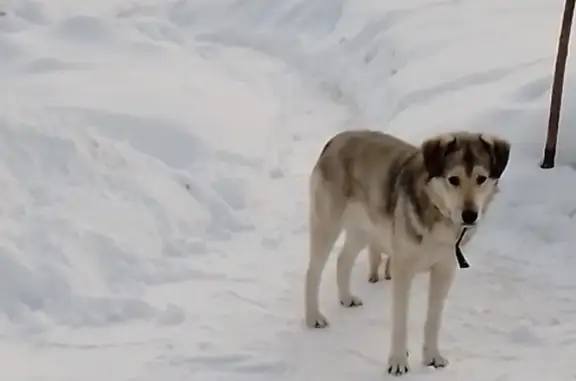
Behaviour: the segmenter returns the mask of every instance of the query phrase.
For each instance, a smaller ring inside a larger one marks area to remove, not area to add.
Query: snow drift
[[[241,380],[381,379],[386,355],[389,322],[387,284],[367,285],[365,258],[359,259],[352,284],[367,304],[356,312],[342,311],[335,302],[324,308],[334,325],[327,335],[301,329],[301,288],[306,259],[306,175],[327,137],[344,128],[374,128],[394,133],[416,143],[429,134],[453,128],[493,132],[513,141],[512,160],[502,184],[503,191],[467,255],[473,268],[459,274],[445,317],[443,342],[452,366],[428,377],[459,380],[473,374],[484,380],[524,380],[526,376],[571,379],[569,366],[576,351],[574,256],[576,212],[575,134],[570,127],[576,118],[574,64],[569,63],[557,168],[545,172],[538,167],[544,141],[550,87],[562,1],[533,0],[468,2],[432,0],[387,1],[303,0],[89,1],[49,1],[5,1],[0,24],[0,80],[5,96],[0,105],[0,306],[4,378],[12,380],[156,380],[160,379]],[[419,328],[425,296],[419,286],[414,289],[413,328]],[[417,355],[420,336],[414,329],[410,337],[412,351]],[[324,301],[334,299],[335,287],[326,285]],[[412,377],[429,370],[416,368]]]

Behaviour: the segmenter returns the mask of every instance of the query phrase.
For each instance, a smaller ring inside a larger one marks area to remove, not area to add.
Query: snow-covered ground
[[[421,331],[426,297],[424,277],[420,277],[413,291],[410,328],[411,372],[404,380],[557,381],[576,380],[576,195],[576,94],[575,63],[569,62],[557,167],[546,171],[539,168],[546,127],[551,77],[563,2],[559,0],[187,0],[171,1],[149,0],[3,0],[0,21],[0,279],[0,380],[5,381],[235,381],[382,380],[385,375],[390,322],[388,283],[368,284],[366,255],[360,256],[353,274],[353,286],[366,303],[361,309],[344,309],[337,303],[333,265],[327,268],[321,296],[331,327],[320,332],[302,328],[303,276],[307,262],[306,177],[327,137],[345,128],[369,127],[391,132],[417,143],[430,133],[458,129],[494,132],[513,141],[512,159],[493,209],[466,253],[472,267],[460,272],[450,295],[441,340],[451,366],[436,371],[420,367]]]

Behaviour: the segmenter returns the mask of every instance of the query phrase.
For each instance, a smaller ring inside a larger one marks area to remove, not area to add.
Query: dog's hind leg
[[[323,222],[317,221],[311,224],[310,231],[310,256],[305,283],[305,317],[307,326],[311,328],[323,328],[328,325],[328,321],[320,311],[319,304],[319,291],[322,274],[331,251],[340,233],[340,221]]]
[[[391,272],[390,268],[391,264],[391,257],[389,256],[388,255],[385,266],[385,270],[384,279],[389,280],[391,279]]]
[[[350,282],[351,272],[356,259],[361,250],[366,246],[367,242],[366,235],[362,232],[351,230],[347,230],[344,244],[337,261],[337,281],[340,303],[345,307],[352,307],[361,306],[363,303],[361,299],[353,295],[350,290]]]
[[[368,248],[369,258],[369,279],[368,279],[370,283],[375,283],[379,281],[379,276],[378,272],[382,261],[382,254],[378,248],[374,244],[370,244]]]
[[[320,311],[319,304],[319,291],[322,274],[332,249],[341,231],[341,226],[343,206],[339,205],[331,199],[329,194],[325,194],[313,191],[311,201],[310,210],[309,253],[310,254],[308,267],[305,280],[305,317],[306,325],[311,328],[323,328],[328,325],[328,321]]]
[[[369,279],[368,279],[370,283],[377,283],[380,279],[379,273],[379,268],[382,262],[382,255],[384,254],[378,245],[371,243],[369,246]],[[386,280],[391,280],[390,269],[390,256],[387,256],[385,265],[384,278]]]

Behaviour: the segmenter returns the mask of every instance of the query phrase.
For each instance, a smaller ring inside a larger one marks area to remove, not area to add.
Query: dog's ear
[[[429,174],[430,178],[441,176],[444,170],[446,158],[448,155],[456,150],[456,140],[454,137],[440,136],[430,138],[424,141],[421,146],[421,150],[424,164]]]
[[[507,140],[489,135],[483,134],[479,136],[484,147],[489,153],[491,159],[490,178],[499,179],[502,175],[507,166],[509,160],[511,145]]]

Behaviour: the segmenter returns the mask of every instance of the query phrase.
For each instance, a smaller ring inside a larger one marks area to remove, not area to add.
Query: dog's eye
[[[487,179],[487,177],[482,175],[481,175],[479,176],[478,176],[476,180],[478,185],[480,185],[484,183]]]
[[[450,176],[448,179],[449,182],[454,186],[458,186],[460,184],[460,180],[459,177],[455,176]]]

